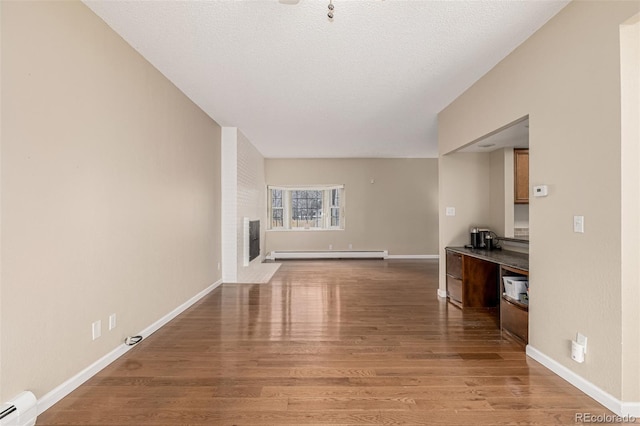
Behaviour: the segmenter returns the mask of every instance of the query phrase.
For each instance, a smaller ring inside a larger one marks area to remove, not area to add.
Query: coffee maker
[[[490,250],[496,247],[496,242],[490,230],[485,228],[472,227],[470,231],[470,243],[471,248],[478,249],[486,249]]]

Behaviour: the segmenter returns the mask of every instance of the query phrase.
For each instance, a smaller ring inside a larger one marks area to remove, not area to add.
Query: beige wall
[[[261,246],[260,258],[256,258],[253,262],[259,262],[265,257],[265,249],[266,207],[265,159],[262,155],[242,132],[238,130],[237,137],[237,218],[238,224],[237,257],[238,277],[242,276],[244,256],[244,239],[243,218],[247,217],[251,220],[261,220],[260,227],[261,234],[260,238]]]
[[[622,263],[622,300],[623,400],[640,401],[640,308],[640,255],[640,15],[637,15],[621,27],[621,38],[622,136]]]
[[[439,114],[439,150],[445,154],[517,119],[528,114],[530,118],[530,185],[548,184],[550,191],[549,197],[532,199],[530,206],[530,260],[531,278],[530,345],[617,398],[622,398],[622,360],[621,337],[622,322],[621,255],[621,200],[620,59],[619,26],[640,10],[639,2],[596,2],[576,1],[571,3],[554,18]],[[569,342],[579,330],[589,338],[589,350],[586,363],[578,364],[570,360]],[[441,246],[452,244],[462,229],[464,223],[447,221],[440,200]],[[463,190],[463,181],[453,179],[441,183],[441,199]],[[585,234],[572,233],[572,215],[585,215]],[[624,394],[638,401],[638,381]],[[441,176],[455,173],[441,161]],[[482,217],[484,207],[479,204],[477,216]]]
[[[528,224],[528,204],[520,205],[514,204],[514,161],[513,148],[502,148],[494,151],[490,153],[490,219],[489,224],[490,228],[500,236],[514,238],[514,227],[516,220],[518,209],[524,210],[527,219],[526,224]]]
[[[444,247],[449,246],[463,246],[470,243],[470,236],[469,231],[471,227],[488,227],[491,220],[490,193],[490,155],[486,153],[453,153],[440,156],[439,161],[439,194],[440,216],[439,236],[440,246],[440,289],[443,293],[446,289],[446,267],[446,259]],[[453,207],[457,210],[455,216],[445,216],[446,207]]]
[[[505,185],[505,149],[498,149],[489,154],[490,158],[490,187],[489,191],[490,203],[490,215],[489,228],[500,236],[506,236],[505,231],[506,210],[505,201],[506,190]]]
[[[434,255],[438,253],[438,221],[437,216],[438,172],[437,159],[266,159],[266,181],[268,185],[288,185],[345,184],[345,229],[340,231],[267,231],[267,252],[275,250],[329,250],[329,244],[333,245],[333,250],[347,250],[351,243],[354,250],[389,250],[389,255]]]
[[[139,332],[220,278],[215,266],[220,259],[220,173],[220,128],[80,2],[2,2],[2,67],[2,165],[1,186],[2,202],[1,315],[2,401],[27,388],[40,397],[121,344],[125,336]],[[91,322],[101,319],[102,338],[91,341]],[[118,327],[109,333],[106,320],[111,313],[117,313]]]
[[[2,87],[3,78],[2,57],[5,56],[1,53],[3,44],[2,17],[2,6],[0,2],[0,400],[6,401],[3,390],[3,376],[2,378],[3,364],[2,352],[3,345],[2,320],[3,316],[2,303],[3,298],[2,293],[2,246],[2,197],[2,193],[1,189],[2,185],[2,153],[3,137],[2,126],[3,128],[2,119],[3,92]]]

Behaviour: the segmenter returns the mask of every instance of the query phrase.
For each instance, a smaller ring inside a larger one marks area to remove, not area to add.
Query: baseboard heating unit
[[[287,259],[384,259],[388,257],[388,250],[370,251],[333,251],[272,251],[268,257],[266,258],[270,260]]]
[[[31,426],[35,425],[37,414],[37,401],[33,393],[27,391],[22,392],[12,400],[8,401],[0,406],[0,426]]]

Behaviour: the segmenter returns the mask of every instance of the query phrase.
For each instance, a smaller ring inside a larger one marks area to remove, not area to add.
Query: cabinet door
[[[501,329],[520,339],[524,344],[528,344],[528,312],[523,308],[502,298],[501,301],[500,313],[501,319]]]
[[[468,256],[464,256],[463,265],[463,307],[497,307],[499,299],[498,294],[499,290],[498,281],[499,270],[498,269],[498,264]]]
[[[515,178],[514,187],[514,202],[517,204],[529,204],[529,149],[514,149],[514,180]]]

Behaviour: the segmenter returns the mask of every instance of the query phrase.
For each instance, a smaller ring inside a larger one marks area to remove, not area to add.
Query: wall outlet
[[[454,216],[456,215],[456,211],[455,207],[446,207],[446,211],[445,212],[446,216]]]
[[[585,355],[587,352],[587,337],[580,333],[577,333],[576,340],[576,341],[579,345],[583,346]]]
[[[101,320],[98,320],[92,323],[92,340],[95,340],[101,337]]]
[[[584,216],[574,216],[573,223],[574,232],[577,233],[584,233]]]
[[[575,341],[571,341],[571,359],[579,363],[583,363],[585,360],[585,355],[587,352],[587,337],[581,334],[582,333],[577,333]]]
[[[585,355],[584,351],[584,347],[576,342],[577,341],[571,341],[571,359],[578,363],[583,363]]]
[[[329,244],[329,250],[333,250],[333,245],[331,244]]]
[[[117,323],[116,320],[116,314],[114,313],[109,316],[109,331],[114,330],[112,329],[116,328]]]
[[[350,242],[348,246],[349,250],[352,250],[353,248],[353,246]]]

